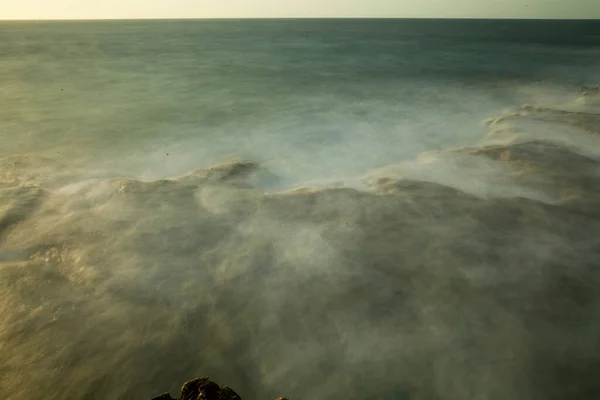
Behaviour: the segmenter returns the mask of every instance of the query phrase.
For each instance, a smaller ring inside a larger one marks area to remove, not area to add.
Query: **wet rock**
[[[208,378],[199,378],[186,382],[183,386],[181,395],[179,400],[241,400],[241,397],[229,387],[222,387],[212,381]],[[151,399],[152,400],[175,400],[167,392]],[[282,397],[276,400],[288,400]]]

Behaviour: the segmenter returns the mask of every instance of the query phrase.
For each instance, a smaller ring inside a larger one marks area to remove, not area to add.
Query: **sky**
[[[133,18],[258,18],[293,17],[372,17],[407,18],[414,17],[437,18],[592,18],[600,19],[600,0],[0,0],[0,19],[110,19]]]

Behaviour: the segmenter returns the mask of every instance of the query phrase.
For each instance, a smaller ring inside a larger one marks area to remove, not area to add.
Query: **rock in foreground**
[[[234,391],[228,387],[221,387],[217,384],[208,378],[198,378],[187,382],[183,386],[181,396],[178,400],[241,400],[241,397]],[[176,400],[171,397],[169,393],[165,393],[150,399],[153,400]],[[280,398],[276,400],[288,400],[284,398]]]

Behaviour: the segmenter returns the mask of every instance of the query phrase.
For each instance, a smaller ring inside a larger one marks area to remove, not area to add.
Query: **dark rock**
[[[208,378],[198,378],[193,380],[186,382],[181,389],[182,393],[178,400],[241,400],[241,397],[229,387],[222,387],[212,381]],[[164,393],[151,399],[152,400],[174,400],[169,393]],[[280,398],[277,400],[287,400],[286,398]]]
[[[169,393],[164,393],[151,399],[152,400],[172,400],[172,398]]]

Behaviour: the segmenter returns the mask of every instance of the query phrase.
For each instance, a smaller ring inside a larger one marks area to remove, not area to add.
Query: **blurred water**
[[[290,184],[324,178],[345,178],[434,149],[466,144],[482,136],[481,119],[497,115],[502,109],[533,100],[549,102],[581,85],[598,82],[598,23],[586,22],[355,20],[272,21],[32,22],[3,22],[0,26],[0,77],[3,86],[0,101],[1,156],[37,152],[88,168],[111,168],[113,173],[148,179],[177,175],[235,156],[267,162],[272,170],[287,178]]]
[[[600,136],[600,74],[600,23],[593,21],[230,20],[226,21],[0,22],[0,397],[4,399],[145,399],[169,389],[173,395],[184,380],[207,375],[239,392],[243,398],[341,399],[440,400],[588,400],[600,397],[600,295]]]

